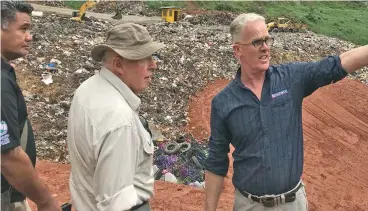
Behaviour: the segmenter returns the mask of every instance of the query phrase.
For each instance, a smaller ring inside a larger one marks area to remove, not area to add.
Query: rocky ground
[[[71,17],[45,13],[43,17],[33,17],[33,40],[31,52],[26,58],[19,59],[14,62],[19,70],[21,87],[27,87],[25,95],[30,113],[30,118],[36,131],[38,154],[41,159],[49,159],[59,162],[68,162],[68,156],[66,152],[66,131],[68,111],[74,90],[84,81],[100,69],[100,64],[93,61],[90,56],[90,52],[93,46],[104,41],[107,30],[112,26],[109,22],[92,19],[82,23],[72,22]],[[217,22],[215,18],[208,22],[206,16],[194,16],[183,21],[173,24],[161,23],[147,26],[154,39],[166,43],[166,48],[159,52],[157,56],[159,60],[158,69],[154,73],[154,79],[151,87],[141,95],[143,103],[142,114],[158,127],[167,139],[174,139],[187,133],[187,125],[190,120],[188,116],[188,104],[191,96],[201,89],[207,82],[222,78],[231,79],[234,75],[237,65],[232,53],[228,23],[225,18]],[[276,38],[272,52],[272,64],[293,61],[313,61],[331,54],[338,54],[357,46],[348,42],[308,32],[306,33],[283,33],[273,34]],[[348,77],[354,78],[368,85],[368,70],[364,69]]]

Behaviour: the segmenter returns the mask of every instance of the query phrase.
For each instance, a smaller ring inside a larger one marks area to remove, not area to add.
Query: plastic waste
[[[32,11],[31,15],[37,17],[42,17],[43,16],[43,12],[39,11]]]
[[[44,64],[39,65],[39,68],[43,70],[53,71],[57,70],[56,69],[57,64],[55,63],[47,63],[49,64],[44,63]]]
[[[171,173],[169,172],[165,174],[164,177],[164,181],[170,182],[177,183],[177,178]]]
[[[195,181],[196,182],[189,183],[189,187],[190,186],[198,188],[205,188],[205,182],[201,182]]]
[[[42,74],[42,81],[47,85],[51,84],[52,83],[53,83],[52,75],[49,73],[47,74]]]

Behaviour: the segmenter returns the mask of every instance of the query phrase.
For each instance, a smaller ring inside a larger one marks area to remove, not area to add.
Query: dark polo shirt
[[[1,119],[0,123],[1,143],[1,153],[5,153],[14,148],[20,146],[20,139],[25,122],[28,124],[28,134],[26,152],[34,166],[36,162],[36,151],[32,127],[28,119],[27,108],[21,90],[16,81],[16,75],[13,67],[6,62],[2,57],[1,60]],[[26,199],[23,195],[11,187],[11,202],[17,202]],[[9,190],[10,186],[6,180],[1,174],[1,192]],[[13,167],[17,169],[17,166]]]

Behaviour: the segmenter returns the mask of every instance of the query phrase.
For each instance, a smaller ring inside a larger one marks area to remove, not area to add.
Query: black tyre
[[[187,142],[185,142],[181,144],[180,151],[183,153],[188,152],[191,148],[191,144]]]
[[[180,145],[176,142],[171,142],[167,143],[164,147],[164,152],[169,155],[171,155],[177,153],[180,149]]]

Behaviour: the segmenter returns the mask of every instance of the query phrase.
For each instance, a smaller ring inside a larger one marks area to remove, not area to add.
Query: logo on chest
[[[5,121],[1,121],[0,124],[0,135],[2,136],[6,134],[7,134],[8,130],[8,127]]]
[[[273,99],[280,96],[284,95],[288,93],[289,92],[285,89],[286,90],[283,90],[279,92],[272,94],[272,99]]]
[[[0,124],[0,133],[1,145],[5,145],[9,143],[10,143],[8,131],[8,127],[5,121],[1,121]]]

